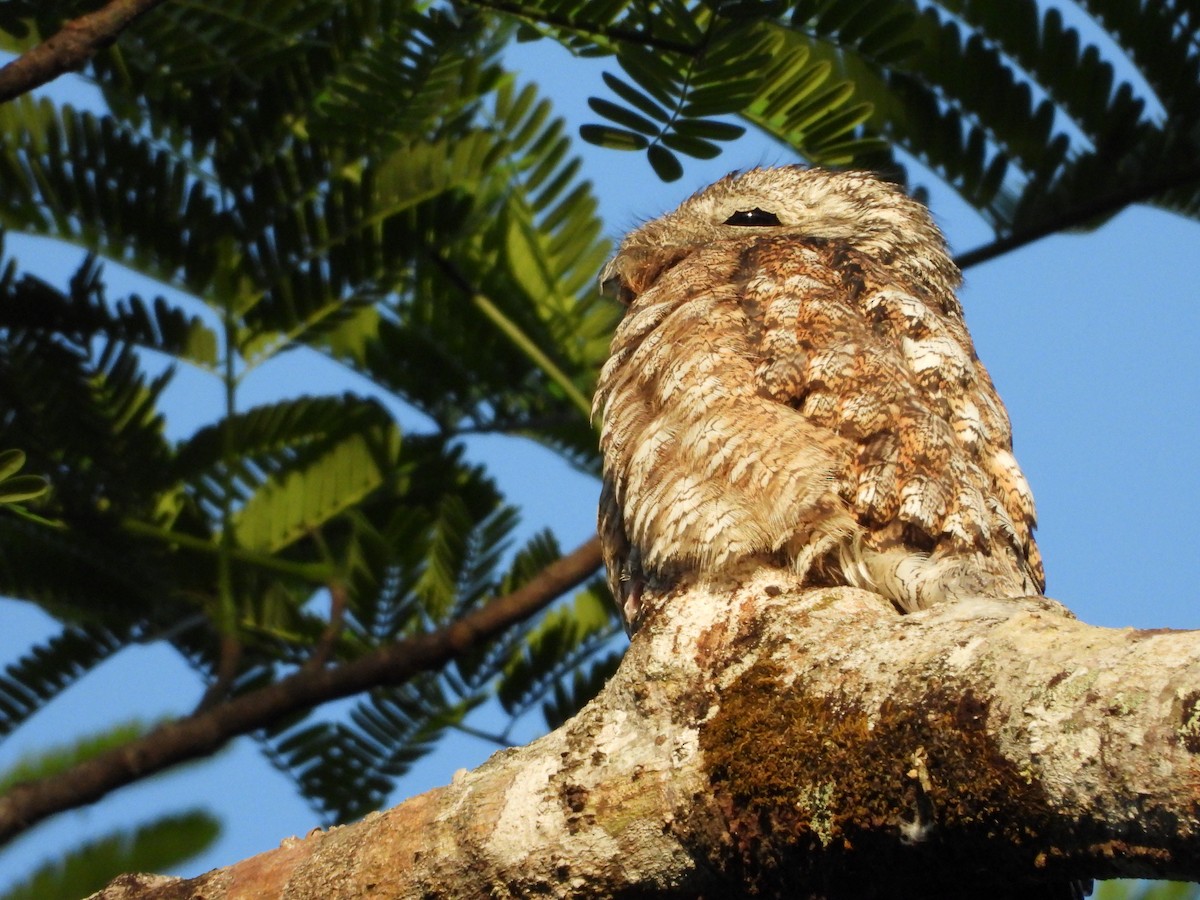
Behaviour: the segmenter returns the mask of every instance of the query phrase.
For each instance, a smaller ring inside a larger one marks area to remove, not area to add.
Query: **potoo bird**
[[[749,558],[789,565],[813,586],[849,585],[882,593],[904,613],[970,596],[1019,596],[1042,593],[1045,578],[1034,539],[1035,512],[1031,491],[1013,455],[1009,417],[972,345],[955,292],[961,278],[928,211],[898,188],[870,174],[789,167],[734,172],[628,235],[600,277],[627,307],[599,381],[593,410],[602,417],[603,482],[598,524],[609,578],[630,630],[640,625],[642,585],[666,585],[684,575],[711,577]]]

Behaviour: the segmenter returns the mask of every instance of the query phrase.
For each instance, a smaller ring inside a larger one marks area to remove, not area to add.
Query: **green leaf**
[[[826,120],[854,94],[855,89],[853,83],[841,82],[829,86],[789,109],[784,126],[790,131],[804,136],[810,128],[822,128]]]
[[[115,877],[124,873],[164,871],[178,867],[211,847],[220,835],[220,822],[208,812],[190,811],[156,818],[136,828],[111,832],[99,838],[57,854],[53,862],[43,865],[24,881],[12,887],[3,894],[3,900],[67,900],[88,895],[100,889]]]
[[[49,482],[43,476],[26,475],[0,480],[0,504],[9,504],[40,497],[49,490]]]
[[[1200,894],[1200,886],[1191,883],[1162,881],[1141,882],[1129,880],[1110,880],[1099,883],[1093,896],[1097,900],[1195,900]]]
[[[544,297],[555,289],[554,280],[546,265],[544,256],[538,252],[534,230],[531,224],[518,215],[509,216],[505,237],[505,259],[515,279],[525,293],[536,300]]]
[[[543,702],[542,711],[547,728],[556,729],[573,716],[597,695],[607,682],[615,673],[623,657],[623,651],[614,651],[597,658],[587,669],[577,666],[570,673],[554,683],[551,697]]]
[[[0,483],[18,471],[25,465],[26,456],[23,451],[16,449],[0,450]]]
[[[649,49],[637,45],[623,44],[617,54],[617,62],[637,84],[661,104],[667,107],[673,106],[675,101],[675,87],[680,75],[668,58]]]
[[[603,99],[589,97],[587,102],[589,107],[598,114],[632,131],[652,136],[659,133],[660,127],[652,121],[624,107]]]
[[[101,754],[125,745],[149,732],[149,727],[136,720],[110,726],[104,731],[78,738],[69,743],[27,753],[0,774],[0,795],[21,782],[53,777]]]
[[[618,150],[640,150],[645,148],[649,145],[649,141],[644,135],[634,132],[605,125],[598,125],[587,124],[580,126],[579,134],[585,141],[600,146]]]
[[[399,434],[394,432],[369,436],[358,432],[344,435],[297,465],[286,467],[263,484],[248,500],[233,519],[237,544],[249,550],[274,552],[293,543],[357,504],[386,483],[394,469],[399,446]]]
[[[347,720],[308,722],[270,729],[270,735],[262,738],[269,761],[295,779],[303,796],[330,824],[354,820],[384,805],[398,778],[406,773],[414,761],[429,751],[446,729],[457,726],[482,699],[476,693],[460,699],[444,689],[434,676],[422,676],[398,688],[379,688],[354,704]]]
[[[435,7],[420,14],[411,11],[396,17],[378,34],[365,39],[342,60],[334,76],[315,99],[314,114],[309,124],[313,135],[342,145],[388,147],[436,129],[438,122],[472,113],[480,96],[501,77],[495,58],[500,45],[501,34],[485,34],[482,17],[457,17]]]
[[[831,112],[821,118],[821,120],[805,131],[805,143],[818,153],[823,145],[842,140],[846,134],[867,120],[873,112],[871,104],[857,104],[843,107],[835,112]]]
[[[189,168],[189,160],[110,117],[102,117],[24,97],[0,107],[0,135],[7,136],[0,151],[0,198],[6,211],[0,218],[10,228],[72,241],[166,283],[182,283],[198,291],[207,287],[213,268],[213,237],[224,230],[205,185]]]
[[[683,168],[677,157],[669,150],[660,144],[654,144],[647,148],[647,157],[651,166],[660,179],[667,182],[678,180],[683,175]]]
[[[94,626],[68,626],[52,638],[29,648],[20,658],[8,664],[0,677],[0,736],[7,736],[64,691],[125,645],[128,639],[125,633]],[[23,566],[44,565],[43,560],[32,553],[23,553],[21,562]],[[80,757],[54,750],[48,758],[66,758],[68,766]],[[27,770],[13,779],[37,777],[39,773]],[[13,544],[10,533],[0,543],[0,547]],[[62,557],[49,559],[51,565],[63,565]],[[55,586],[42,586],[43,591],[53,594]],[[4,586],[11,591],[14,586],[7,578]],[[39,754],[39,759],[47,759],[45,755]],[[71,592],[74,598],[81,592]],[[0,564],[5,561],[0,553]]]
[[[440,621],[453,609],[458,599],[459,580],[471,548],[470,540],[476,524],[462,499],[451,495],[443,498],[431,528],[425,568],[412,591],[421,598],[424,607],[435,621]]]
[[[671,149],[695,158],[706,159],[714,158],[720,155],[722,149],[712,142],[678,133],[669,133],[662,136],[662,144]]]
[[[682,118],[674,124],[675,131],[687,137],[703,139],[714,141],[731,141],[739,138],[747,131],[743,126],[711,119],[689,118]]]
[[[580,413],[590,414],[590,404],[570,379],[541,348],[490,300],[482,295],[475,295],[472,299],[475,305],[502,331],[544,372],[548,375]]]
[[[583,663],[602,651],[619,631],[615,609],[603,586],[597,583],[577,594],[572,605],[555,607],[546,613],[538,624],[513,650],[513,654],[506,664],[497,694],[506,711],[515,717],[538,705],[548,695],[556,691],[556,684]],[[575,681],[574,690],[558,687],[559,697],[551,704],[564,713],[570,704],[567,698],[573,694],[583,702],[590,698],[591,687],[598,687],[596,678]]]
[[[627,102],[639,109],[643,113],[651,118],[661,122],[666,122],[670,120],[671,116],[667,110],[648,95],[630,85],[621,79],[607,72],[603,72],[602,77],[606,85]]]

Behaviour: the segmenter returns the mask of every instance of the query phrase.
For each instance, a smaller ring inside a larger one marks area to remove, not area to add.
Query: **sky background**
[[[1200,365],[1200,223],[1146,207],[1134,207],[1092,232],[1051,237],[968,271],[961,294],[969,328],[1012,418],[1016,454],[1039,502],[1038,538],[1048,573],[1048,592],[1087,622],[1110,627],[1200,627],[1195,581],[1200,533]],[[94,807],[59,815],[0,851],[0,890],[70,844],[158,815],[202,805],[223,819],[223,835],[211,851],[178,871],[187,876],[272,848],[289,835],[303,835],[319,821],[284,776],[272,768],[247,738],[216,756],[118,791]],[[62,695],[0,746],[0,769],[23,755],[129,717],[149,721],[190,711],[202,689],[193,672],[167,647],[129,647]],[[509,498],[523,509],[523,536],[549,526],[568,550],[592,535],[598,485],[529,441],[492,436],[467,441],[470,456],[485,463]],[[641,156],[596,149],[577,141],[612,240],[734,168],[798,161],[784,147],[749,135],[712,162],[686,161],[683,179],[667,186],[658,181]],[[584,104],[589,94],[603,96],[602,62],[580,63],[547,41],[519,48],[522,76],[543,86],[573,130],[593,118]],[[313,367],[312,359],[285,358],[254,373],[241,403],[246,406],[291,392],[300,373],[309,392],[336,393],[348,386],[342,369]],[[451,734],[403,780],[393,802],[448,781],[456,769],[476,766],[497,748],[483,740]],[[168,396],[168,428],[178,437],[215,418],[220,408],[220,385],[182,369]],[[29,604],[0,599],[0,665],[59,631],[54,621]],[[957,254],[988,242],[992,232],[974,212],[931,178],[919,179],[933,190],[931,208]],[[7,244],[24,269],[63,285],[77,258],[76,251],[10,235]],[[160,292],[111,266],[105,270],[112,296],[125,289]],[[87,87],[64,81],[51,91],[80,105],[93,102]],[[514,737],[522,743],[543,730],[536,715]]]

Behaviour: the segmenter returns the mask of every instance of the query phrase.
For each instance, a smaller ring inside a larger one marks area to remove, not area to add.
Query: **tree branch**
[[[360,823],[285,841],[281,848],[193,879],[155,887],[127,877],[96,897],[326,898],[439,896],[662,897],[773,895],[824,897],[872,896],[884,889],[893,898],[1036,896],[1080,878],[1121,875],[1200,879],[1200,633],[1101,629],[1081,624],[1054,601],[978,599],[900,617],[881,597],[849,588],[803,590],[789,571],[760,568],[726,584],[642,595],[659,609],[635,637],[620,669],[598,698],[562,728],[522,749],[499,752],[474,772]]]
[[[1112,215],[1131,205],[1144,202],[1160,194],[1200,179],[1200,165],[1181,170],[1171,171],[1147,181],[1133,183],[1124,189],[1075,206],[1063,213],[1026,230],[1003,237],[957,256],[954,261],[962,270],[998,257],[1048,236],[1081,226],[1098,217]]]
[[[0,798],[0,843],[50,815],[99,799],[110,791],[181,762],[208,755],[234,737],[255,731],[285,716],[378,686],[401,684],[419,673],[434,670],[528,617],[592,575],[601,565],[598,538],[593,538],[569,554],[552,563],[522,587],[487,604],[440,629],[395,643],[358,659],[333,668],[306,669],[269,686],[235,698],[192,716],[158,727],[144,737],[82,763],[58,775],[15,786]]]
[[[166,0],[112,0],[108,4],[97,10],[64,23],[58,32],[7,64],[0,69],[0,102],[6,102],[52,80],[62,74],[81,69],[95,54],[113,43],[121,32],[136,19]]]

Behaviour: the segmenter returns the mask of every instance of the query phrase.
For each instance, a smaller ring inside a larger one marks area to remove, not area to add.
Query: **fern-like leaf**
[[[573,605],[555,608],[545,615],[534,631],[527,635],[506,667],[497,694],[503,708],[515,718],[542,702],[545,697],[553,692],[558,681],[572,672],[585,660],[594,655],[621,631],[604,588],[597,583],[576,595]]]
[[[7,736],[32,715],[127,643],[128,636],[100,626],[70,626],[48,641],[30,649],[18,660],[7,665],[0,679],[0,737]],[[33,777],[47,772],[35,772],[22,767],[13,778]],[[87,756],[86,750],[72,751],[72,760],[82,753]],[[131,735],[121,731],[119,741],[127,740]],[[47,763],[43,756],[42,765]]]
[[[219,821],[206,811],[193,811],[158,817],[135,828],[112,832],[55,855],[54,861],[44,864],[27,878],[5,891],[2,900],[66,900],[92,894],[120,874],[131,872],[165,871],[181,865],[211,847],[218,838],[221,828]]]

